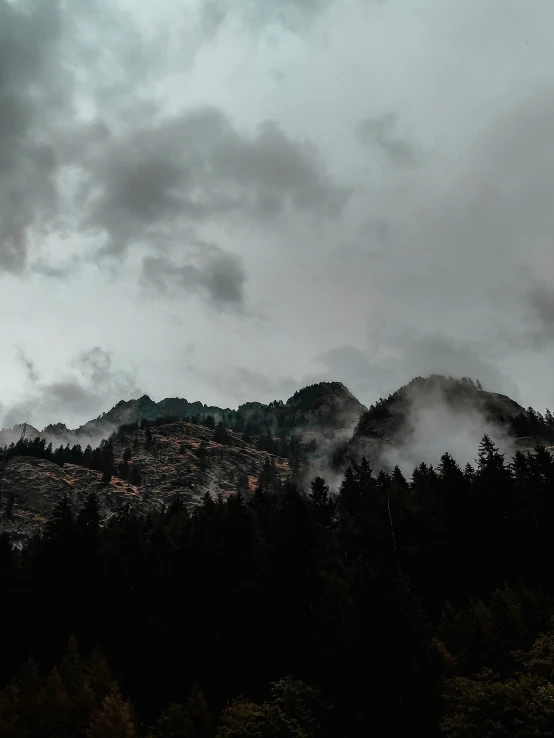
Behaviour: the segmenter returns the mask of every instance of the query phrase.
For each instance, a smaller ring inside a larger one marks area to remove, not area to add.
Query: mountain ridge
[[[14,540],[21,542],[45,526],[50,512],[61,499],[68,498],[77,510],[91,491],[99,496],[105,520],[124,506],[142,510],[161,509],[178,496],[186,505],[194,506],[207,494],[214,497],[238,493],[252,494],[258,486],[267,486],[278,493],[289,481],[306,490],[314,476],[324,476],[335,491],[347,466],[366,458],[374,468],[390,471],[396,466],[409,475],[421,460],[435,464],[444,452],[453,452],[454,458],[474,459],[481,436],[487,433],[510,458],[517,450],[532,451],[536,445],[554,445],[554,416],[548,410],[544,417],[501,394],[485,391],[470,380],[435,375],[419,377],[367,408],[340,382],[317,383],[300,389],[286,401],[244,403],[233,411],[179,398],[166,398],[157,403],[147,395],[128,401],[120,400],[112,409],[67,435],[63,423],[45,427],[60,443],[56,449],[46,433],[22,424],[9,431],[16,440],[0,453],[0,531],[10,532]],[[103,439],[97,449],[85,444],[95,434]]]
[[[302,411],[313,409],[302,406],[302,400],[311,390],[318,402],[316,415],[321,419],[339,412],[338,404],[346,405],[349,414],[358,414],[367,409],[341,382],[322,382],[299,389],[286,402],[274,401],[266,404],[258,402],[244,402],[235,409],[203,404],[201,401],[190,402],[184,398],[167,397],[155,403],[147,394],[128,400],[121,400],[109,410],[92,419],[75,429],[70,429],[63,423],[50,423],[40,431],[29,423],[21,423],[9,429],[0,429],[0,447],[16,441],[21,437],[23,426],[27,425],[26,437],[31,438],[37,437],[44,438],[53,443],[90,442],[99,442],[123,425],[141,420],[153,421],[162,417],[211,416],[217,423],[221,420],[238,418],[246,421],[253,418],[265,420],[272,426],[278,417],[295,417],[300,423]]]

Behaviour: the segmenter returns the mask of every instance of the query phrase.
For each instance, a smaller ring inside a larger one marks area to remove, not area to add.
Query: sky
[[[232,408],[251,400],[285,399],[301,386],[323,380],[342,381],[366,406],[417,376],[439,373],[478,378],[486,388],[540,409],[554,406],[554,160],[553,3],[549,0],[261,0],[159,0],[154,4],[131,0],[0,0],[0,297],[3,343],[0,383],[0,424],[64,422],[73,428],[123,400],[147,394],[155,400],[174,396]]]

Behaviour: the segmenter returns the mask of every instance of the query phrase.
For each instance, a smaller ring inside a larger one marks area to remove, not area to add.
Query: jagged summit
[[[300,389],[286,401],[276,401],[266,404],[254,401],[244,403],[236,410],[207,405],[199,401],[191,402],[184,398],[170,397],[156,402],[146,394],[130,400],[120,400],[112,408],[74,430],[70,430],[64,423],[49,424],[41,431],[30,426],[27,437],[41,437],[54,444],[78,443],[96,445],[103,439],[108,437],[121,426],[143,420],[155,421],[161,418],[212,417],[215,422],[223,421],[232,427],[252,424],[256,427],[262,426],[277,435],[280,429],[288,430],[316,424],[337,429],[355,425],[361,413],[367,410],[341,382],[322,382]],[[19,441],[22,426],[16,426],[12,429],[0,432],[0,446]]]
[[[13,426],[12,428],[4,429],[0,430],[0,447],[12,443],[16,443],[23,435],[28,438],[36,437],[41,435],[41,432],[29,423],[22,422]]]

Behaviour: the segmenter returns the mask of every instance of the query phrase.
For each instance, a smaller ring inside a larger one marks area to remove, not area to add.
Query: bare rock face
[[[154,500],[145,506],[140,490],[116,478],[108,484],[101,483],[101,473],[73,465],[66,464],[63,468],[49,461],[27,456],[20,456],[9,459],[2,473],[0,491],[0,531],[10,532],[14,546],[21,545],[39,530],[42,530],[56,504],[65,497],[69,499],[75,512],[79,510],[90,492],[97,492],[103,518],[107,519],[125,503],[145,509],[153,507]]]
[[[291,474],[287,460],[257,450],[243,441],[239,434],[228,432],[225,444],[214,440],[215,431],[206,427],[183,422],[176,422],[152,429],[150,442],[142,429],[121,435],[113,444],[116,471],[124,468],[124,454],[131,456],[128,463],[141,469],[141,485],[136,486],[114,475],[108,484],[102,482],[102,473],[78,465],[66,464],[62,467],[52,462],[29,456],[15,456],[0,468],[0,531],[10,532],[14,545],[21,546],[36,532],[43,529],[55,505],[66,496],[77,513],[89,493],[96,492],[104,521],[125,505],[147,512],[160,509],[177,495],[182,495],[191,506],[197,504],[205,493],[228,495],[240,489],[253,491],[264,468],[269,463],[276,478],[284,482]]]
[[[214,440],[215,431],[204,426],[181,421],[151,429],[152,442],[148,444],[145,431],[137,429],[114,442],[114,455],[117,465],[123,464],[124,449],[129,449],[131,456],[130,463],[141,468],[141,492],[154,495],[161,500],[168,500],[177,493],[186,495],[193,504],[207,491],[224,495],[238,491],[240,477],[246,477],[249,490],[253,492],[267,459],[271,461],[277,477],[283,481],[290,475],[290,468],[287,460],[256,449],[242,439],[241,434],[228,431],[229,443],[220,443]]]

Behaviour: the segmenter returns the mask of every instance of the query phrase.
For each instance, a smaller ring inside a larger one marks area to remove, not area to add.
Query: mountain
[[[459,380],[439,375],[433,375],[427,378],[417,377],[386,398],[379,401],[362,415],[354,436],[383,437],[389,432],[396,433],[408,420],[410,413],[416,405],[430,407],[439,403],[449,407],[451,411],[460,415],[469,412],[480,412],[486,421],[504,426],[510,419],[526,413],[525,409],[507,396],[484,390],[468,379]]]
[[[509,456],[517,449],[530,450],[538,444],[549,446],[554,442],[554,418],[525,409],[507,396],[484,390],[470,380],[434,376],[416,379],[367,408],[340,382],[325,382],[302,388],[286,401],[244,403],[236,411],[169,397],[157,403],[147,396],[117,403],[112,409],[71,432],[62,424],[48,426],[42,432],[25,424],[1,432],[0,443],[16,443],[4,452],[0,467],[0,530],[9,531],[17,546],[44,526],[56,503],[66,496],[77,511],[91,491],[98,495],[104,520],[126,507],[143,510],[162,509],[178,497],[193,506],[208,492],[213,495],[251,494],[260,483],[278,492],[291,479],[305,489],[316,475],[323,475],[336,490],[349,461],[367,457],[375,469],[389,470],[398,463],[408,474],[422,461],[435,463],[446,450],[462,461],[474,459],[481,436],[486,432]],[[83,447],[92,439],[103,440],[97,450]]]
[[[404,461],[411,470],[420,461],[436,463],[441,454],[448,451],[458,458],[465,455],[467,447],[471,449],[471,461],[481,436],[488,434],[509,458],[518,450],[532,451],[536,445],[551,446],[554,442],[554,423],[549,413],[545,418],[531,409],[526,410],[519,404],[505,395],[485,390],[468,378],[458,379],[431,374],[428,378],[417,377],[387,397],[379,400],[362,414],[347,447],[348,454],[356,459],[364,455],[377,465],[388,467]]]
[[[417,377],[385,399],[381,399],[362,414],[354,432],[353,441],[377,439],[385,443],[397,442],[402,435],[410,432],[414,419],[422,411],[431,411],[438,407],[447,409],[453,416],[461,418],[470,415],[478,415],[482,420],[484,425],[489,424],[514,435],[509,428],[511,420],[526,413],[525,409],[507,396],[483,390],[468,380],[464,381],[436,375],[427,378]]]

